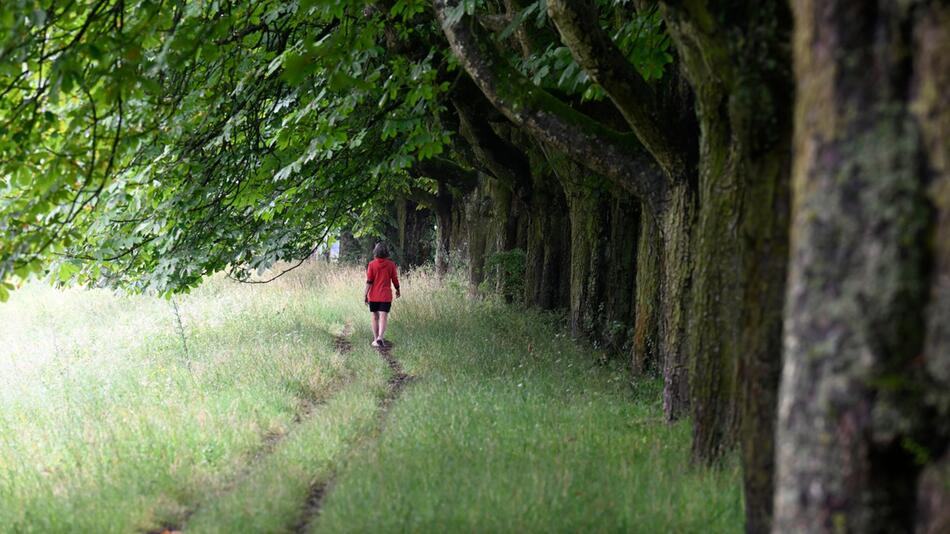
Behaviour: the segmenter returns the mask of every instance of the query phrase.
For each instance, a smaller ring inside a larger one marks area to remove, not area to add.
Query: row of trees
[[[353,234],[386,233],[408,264],[426,261],[431,220],[436,222],[436,268],[444,273],[452,256],[464,259],[476,290],[502,257],[524,264],[516,297],[531,307],[568,309],[572,333],[606,343],[630,359],[633,374],[658,373],[664,379],[664,409],[668,419],[691,418],[696,461],[713,462],[737,448],[742,458],[748,531],[939,531],[950,524],[950,166],[950,7],[939,1],[759,1],[537,0],[241,1],[77,0],[66,2],[10,0],[0,14],[0,252],[0,298],[19,280],[44,272],[56,278],[159,291],[187,290],[213,271],[226,270],[241,280],[276,261],[302,258],[342,228],[345,248],[360,247]]]

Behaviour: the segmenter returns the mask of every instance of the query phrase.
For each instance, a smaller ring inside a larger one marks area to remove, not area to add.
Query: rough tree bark
[[[402,268],[407,269],[422,265],[429,261],[433,258],[432,244],[433,240],[432,231],[434,217],[431,210],[410,199],[401,198],[397,200],[396,208],[399,233],[398,238],[398,247],[401,252]]]
[[[436,244],[436,273],[439,279],[443,279],[450,269],[450,258],[453,248],[452,236],[453,232],[453,213],[455,209],[455,204],[453,196],[446,185],[440,183],[433,207],[436,214],[437,223],[436,228],[437,235]]]
[[[645,210],[641,210],[637,254],[635,291],[634,330],[631,351],[631,362],[633,373],[637,376],[648,373],[659,372],[662,364],[659,343],[660,306],[656,306],[661,296],[662,243],[657,222],[653,214]]]
[[[464,204],[464,225],[467,237],[468,252],[467,258],[469,285],[469,294],[472,298],[477,295],[479,286],[485,278],[484,268],[487,257],[490,253],[491,225],[492,214],[490,198],[487,198],[478,188],[466,198]]]
[[[605,259],[608,218],[608,196],[599,180],[588,171],[552,149],[544,151],[545,156],[564,192],[570,225],[569,280],[570,287],[569,308],[569,324],[572,337],[599,338],[598,329],[603,322],[601,307],[605,299]]]
[[[746,502],[746,529],[755,533],[770,529],[775,407],[780,355],[781,319],[786,263],[792,84],[787,45],[791,23],[787,7],[779,1],[733,2],[712,0],[704,2],[661,2],[663,14],[682,60],[683,72],[694,89],[700,130],[699,152],[698,211],[693,235],[687,348],[678,354],[688,354],[690,411],[693,420],[695,457],[714,461],[737,443],[741,444]]]
[[[950,6],[940,1],[919,2],[840,0],[823,2],[795,1],[795,69],[799,85],[796,110],[792,251],[787,302],[779,425],[775,532],[910,532],[945,532],[950,524],[948,490],[946,475],[950,414],[950,147],[950,55]]]
[[[556,178],[550,171],[548,163],[539,149],[533,149],[529,153],[534,184],[529,206],[525,282],[525,304],[543,309],[568,308],[570,295],[570,221],[564,192]]]
[[[686,347],[691,276],[691,242],[697,207],[695,191],[689,182],[678,182],[672,190],[666,209],[658,215],[662,247],[661,256],[659,346],[662,357],[664,386],[663,393],[664,412],[668,420],[673,421],[687,415],[690,406],[689,389],[689,355],[686,351]]]
[[[641,210],[639,201],[623,191],[612,188],[608,202],[607,244],[604,260],[604,279],[607,290],[604,299],[604,328],[601,336],[606,347],[617,353],[628,353],[632,342],[635,319],[635,306],[637,271],[638,262],[637,257]]]

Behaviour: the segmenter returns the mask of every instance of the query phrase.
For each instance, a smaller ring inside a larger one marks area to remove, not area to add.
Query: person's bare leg
[[[380,312],[372,312],[372,316],[371,323],[372,321],[373,339],[374,344],[380,337],[379,318]]]
[[[388,312],[379,312],[379,318],[378,325],[379,323],[378,331],[378,335],[377,339],[383,339],[387,324],[388,318]]]

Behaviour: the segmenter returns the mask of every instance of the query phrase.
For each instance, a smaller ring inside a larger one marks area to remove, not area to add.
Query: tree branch
[[[506,61],[480,31],[472,18],[464,15],[455,23],[447,22],[446,12],[457,8],[458,0],[434,0],[435,9],[450,46],[462,65],[492,104],[513,122],[580,163],[614,181],[620,186],[641,198],[654,209],[661,210],[668,186],[668,178],[653,158],[643,148],[632,133],[624,134],[606,127],[570,107],[535,85]]]
[[[733,56],[729,52],[730,48],[727,41],[725,28],[721,27],[716,14],[711,12],[704,2],[666,2],[660,1],[660,5],[662,14],[674,43],[684,63],[684,71],[700,97],[705,93],[721,93],[723,84],[735,79],[738,67]]]
[[[439,202],[437,195],[416,186],[412,186],[406,196],[410,200],[414,201],[418,204],[423,205],[433,210],[437,209]]]
[[[477,158],[486,166],[493,176],[514,192],[519,189],[530,190],[531,186],[530,165],[524,154],[517,148],[499,136],[485,118],[484,106],[493,111],[492,105],[468,77],[464,76],[457,84],[451,99],[460,119],[460,132],[469,142]]]
[[[471,191],[478,184],[478,172],[467,169],[452,161],[444,158],[435,157],[416,162],[413,166],[413,170],[420,175],[433,180],[456,188],[460,190],[464,193]]]
[[[647,150],[653,155],[668,174],[675,177],[682,176],[687,169],[683,151],[673,137],[669,128],[661,118],[662,113],[653,89],[627,59],[608,34],[599,24],[597,6],[588,0],[548,0],[547,5],[549,15],[560,33],[563,43],[568,47],[578,64],[603,88]]]

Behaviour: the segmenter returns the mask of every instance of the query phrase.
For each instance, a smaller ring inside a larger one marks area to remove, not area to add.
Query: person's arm
[[[398,299],[401,295],[400,290],[400,286],[397,273],[397,268],[394,262],[392,268],[392,282],[396,292],[395,295]]]
[[[375,274],[372,268],[371,263],[367,268],[367,274],[365,287],[364,298],[364,303],[369,303],[369,295],[375,276]]]

